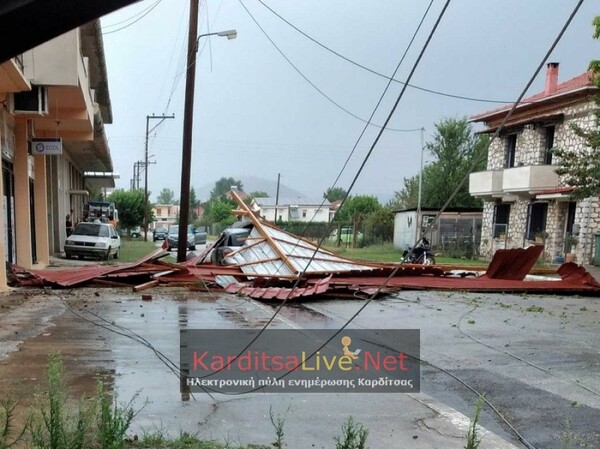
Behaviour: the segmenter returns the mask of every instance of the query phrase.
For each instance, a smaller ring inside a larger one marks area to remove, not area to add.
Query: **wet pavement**
[[[123,402],[138,394],[137,405],[142,408],[131,431],[138,433],[160,429],[175,435],[184,430],[206,438],[237,443],[272,443],[274,432],[269,419],[269,410],[286,417],[285,438],[289,448],[329,448],[349,414],[369,428],[369,446],[373,448],[463,448],[468,418],[473,412],[476,396],[465,384],[481,392],[535,448],[600,447],[600,299],[576,297],[406,292],[371,303],[350,326],[360,328],[421,328],[422,390],[420,394],[253,394],[234,396],[195,394],[190,400],[182,401],[178,379],[168,361],[179,362],[179,330],[184,329],[262,328],[275,310],[272,306],[232,295],[215,295],[162,288],[147,291],[154,299],[142,302],[140,294],[110,289],[82,289],[41,294],[39,290],[0,311],[0,393],[26,397],[36,387],[43,388],[43,372],[49,351],[61,350],[73,393],[93,393],[97,378],[110,379]],[[336,328],[343,324],[363,304],[361,300],[325,300],[284,308],[272,323],[272,328]],[[522,447],[514,431],[486,406],[481,421],[487,430],[481,447]]]

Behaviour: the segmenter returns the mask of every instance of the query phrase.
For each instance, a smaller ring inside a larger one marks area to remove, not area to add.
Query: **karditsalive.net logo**
[[[217,392],[250,392],[260,389],[264,392],[298,391],[313,392],[418,392],[420,388],[420,334],[418,330],[348,330],[340,336],[335,336],[335,330],[330,329],[306,330],[284,329],[266,330],[244,330],[188,330],[181,333],[181,356],[182,388],[189,387],[192,392],[195,387],[205,387]],[[240,348],[249,347],[240,353]]]
[[[323,371],[332,372],[336,370],[348,372],[353,370],[358,371],[367,371],[371,370],[381,372],[409,371],[406,362],[408,356],[402,352],[392,355],[384,353],[380,350],[374,351],[357,349],[353,351],[349,350],[352,340],[348,335],[341,338],[342,348],[342,355],[326,355],[317,350],[314,354],[303,350],[298,354],[275,354],[262,351],[255,351],[249,350],[242,354],[231,354],[225,355],[218,353],[212,353],[208,350],[201,352],[193,351],[193,371],[199,371],[212,372],[225,370],[245,372],[260,371],[271,373],[294,371]],[[362,363],[357,363],[360,357]]]

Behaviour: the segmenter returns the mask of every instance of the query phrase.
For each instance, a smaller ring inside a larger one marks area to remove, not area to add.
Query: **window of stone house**
[[[511,134],[506,137],[506,149],[505,168],[510,168],[515,166],[516,149],[517,143],[517,134]]]
[[[290,206],[289,209],[289,218],[292,219],[298,219],[299,217],[299,213],[298,206]]]
[[[547,214],[548,203],[542,202],[538,202],[529,204],[528,211],[527,230],[527,234],[526,236],[528,240],[535,240],[536,237],[540,237],[543,232],[545,231]]]
[[[161,208],[157,208],[156,211],[156,215],[158,215],[158,216],[162,215],[161,210]]]
[[[307,214],[307,210],[305,209],[303,209],[302,212],[302,217],[305,218],[306,218]]]
[[[552,158],[553,154],[552,150],[554,146],[555,126],[549,126],[545,128],[544,154],[544,158],[543,163],[547,165],[552,165]]]
[[[495,204],[494,213],[493,236],[495,238],[502,238],[507,235],[509,222],[510,212],[510,204],[505,203]]]

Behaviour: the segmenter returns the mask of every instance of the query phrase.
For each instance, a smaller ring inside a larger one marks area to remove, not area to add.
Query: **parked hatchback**
[[[120,249],[121,243],[119,235],[113,225],[106,223],[94,223],[82,222],[75,227],[72,233],[67,239],[64,246],[65,255],[67,259],[77,256],[81,259],[87,256],[96,258],[107,259],[111,256],[118,260],[120,253]]]
[[[192,225],[188,225],[187,234],[187,248],[190,250],[195,250],[197,245],[206,244],[206,233],[199,231]],[[170,226],[166,237],[168,250],[177,249],[178,245],[179,231],[179,224]]]
[[[153,241],[161,240],[165,240],[165,239],[167,235],[167,229],[163,227],[158,227],[160,228],[155,228],[153,231]]]

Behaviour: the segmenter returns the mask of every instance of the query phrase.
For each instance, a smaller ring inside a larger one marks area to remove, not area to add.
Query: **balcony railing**
[[[502,185],[502,191],[509,193],[520,193],[524,192],[529,193],[533,191],[554,188],[559,186],[559,177],[555,171],[556,167],[551,165],[531,165],[527,166],[514,167],[504,170]]]
[[[476,196],[483,197],[502,196],[502,188],[503,170],[490,170],[487,171],[471,173],[469,181],[469,191],[471,195]]]

